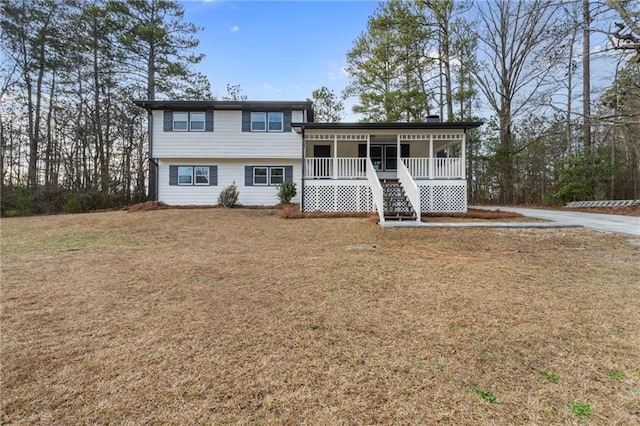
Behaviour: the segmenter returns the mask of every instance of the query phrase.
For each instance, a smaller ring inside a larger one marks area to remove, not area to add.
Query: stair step
[[[385,215],[384,218],[385,220],[390,221],[414,221],[416,220],[415,216],[399,216],[395,215],[393,216],[389,216]]]

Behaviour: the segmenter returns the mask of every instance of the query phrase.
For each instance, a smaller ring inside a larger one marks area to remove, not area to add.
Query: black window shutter
[[[293,182],[293,166],[285,166],[284,169],[284,181],[287,182]]]
[[[251,130],[251,112],[249,111],[242,111],[242,132],[250,132]]]
[[[212,186],[217,186],[218,176],[218,170],[217,166],[209,166],[209,185]]]
[[[178,166],[174,165],[170,165],[169,168],[169,185],[178,185]]]
[[[164,120],[163,131],[168,132],[172,131],[173,123],[173,112],[165,109],[164,114]]]
[[[367,145],[366,143],[364,144],[358,144],[358,157],[361,158],[366,158],[367,156]]]
[[[291,132],[292,112],[293,111],[284,111],[283,116],[283,131],[286,132]]]
[[[401,157],[404,158],[409,158],[410,156],[410,145],[408,144],[401,144]]]
[[[214,112],[212,111],[206,111],[205,114],[205,131],[208,132],[213,132],[214,130]]]
[[[245,186],[253,186],[253,166],[245,166]]]

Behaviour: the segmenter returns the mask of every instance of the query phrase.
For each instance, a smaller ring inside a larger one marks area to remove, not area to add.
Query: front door
[[[384,163],[383,160],[383,145],[370,145],[370,158],[374,167],[375,171],[382,171]]]
[[[397,170],[397,145],[385,145],[385,171],[392,171]]]
[[[391,145],[372,145],[370,147],[370,158],[376,171],[389,171],[393,172],[397,170],[397,144]],[[401,144],[401,158],[410,158],[409,148],[409,144]],[[366,157],[366,144],[360,144],[358,148],[359,157],[362,158]]]
[[[323,178],[328,178],[332,176],[331,169],[331,160],[319,160],[315,162],[316,169],[314,175],[319,176]],[[315,158],[321,158],[326,159],[331,158],[331,145],[314,145],[313,154]]]

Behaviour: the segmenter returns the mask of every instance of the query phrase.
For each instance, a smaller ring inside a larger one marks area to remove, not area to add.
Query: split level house
[[[378,212],[381,222],[388,220],[419,220],[422,212],[465,212],[467,208],[467,191],[465,159],[465,131],[481,126],[481,122],[444,122],[432,117],[420,123],[315,123],[311,101],[144,101],[134,103],[150,112],[150,159],[156,166],[156,199],[171,205],[214,205],[221,190],[235,182],[238,188],[240,205],[277,205],[277,186],[283,182],[295,182],[298,194],[293,201],[300,203],[301,211],[348,212]]]

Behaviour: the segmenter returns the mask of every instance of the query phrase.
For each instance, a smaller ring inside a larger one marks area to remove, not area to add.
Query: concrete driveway
[[[607,214],[552,210],[524,208],[519,208],[499,206],[470,206],[470,207],[488,210],[498,210],[514,212],[530,217],[550,221],[583,226],[587,228],[610,232],[614,232],[636,236],[640,236],[640,217]]]

